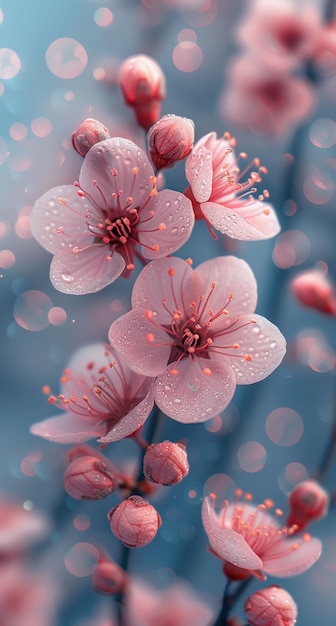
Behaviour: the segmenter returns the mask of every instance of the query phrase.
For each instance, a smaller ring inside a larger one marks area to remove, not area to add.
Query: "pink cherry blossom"
[[[261,182],[263,173],[267,173],[265,167],[261,166],[258,159],[254,159],[251,165],[241,171],[238,163],[242,158],[246,158],[246,154],[241,152],[237,160],[233,150],[234,140],[227,134],[218,139],[216,133],[212,132],[199,139],[186,162],[186,176],[191,187],[185,192],[192,200],[196,216],[202,217],[207,221],[208,225],[233,238],[244,240],[258,240],[273,237],[279,232],[280,228],[275,212],[271,204],[263,200],[268,197],[267,191],[256,199],[252,195],[256,190],[255,185]],[[255,168],[255,171],[251,171],[247,179],[242,179],[250,168]]]
[[[126,623],[134,626],[207,626],[211,623],[212,613],[208,606],[200,600],[191,586],[181,580],[177,580],[172,586],[164,590],[160,590],[152,587],[140,580],[133,579],[130,583],[126,596]]]
[[[33,509],[29,510],[25,510],[22,503],[11,501],[1,494],[0,499],[0,556],[11,556],[15,555],[26,548],[33,542],[45,538],[50,529],[47,519],[40,513]]]
[[[162,258],[174,252],[190,237],[194,222],[194,218],[191,203],[183,194],[170,190],[157,191],[153,169],[146,154],[134,143],[124,138],[114,137],[93,145],[86,155],[81,169],[78,183],[51,189],[38,200],[32,210],[32,230],[36,239],[43,247],[54,255],[50,270],[50,279],[55,288],[65,293],[78,295],[97,292],[121,276],[128,276],[134,268],[134,257],[137,245],[141,245],[141,255],[146,259]]]
[[[299,8],[297,3],[287,0],[275,0],[270,4],[269,0],[252,0],[249,4],[249,10],[245,18],[239,25],[236,36],[238,41],[246,48],[250,57],[257,63],[269,67],[273,72],[282,71],[296,67],[303,61],[311,57],[321,28],[321,13],[311,2],[302,3]]]
[[[45,572],[37,572],[22,565],[16,562],[0,569],[0,608],[1,624],[4,626],[51,626],[54,622],[58,592],[56,581],[50,579]]]
[[[293,76],[288,72],[276,72],[269,68],[257,65],[249,56],[243,56],[236,59],[231,65],[229,73],[229,84],[223,89],[219,104],[220,111],[224,118],[259,135],[279,138],[290,133],[295,126],[305,121],[312,113],[314,107],[315,97],[312,86],[303,78]]]
[[[247,262],[232,256],[209,259],[193,270],[190,259],[186,261],[173,257],[152,262],[144,268],[135,282],[132,295],[132,310],[116,320],[110,327],[109,338],[112,345],[125,359],[131,368],[140,374],[157,377],[154,386],[154,399],[160,409],[175,420],[188,423],[205,421],[216,415],[228,405],[233,395],[237,384],[247,384],[261,380],[269,375],[280,363],[285,353],[285,340],[278,328],[261,316],[254,314],[257,298],[256,280]]]
[[[94,344],[81,349],[72,358],[61,379],[62,390],[58,397],[50,395],[49,402],[64,410],[62,414],[32,425],[31,432],[44,438],[60,443],[78,443],[99,437],[98,441],[105,443],[119,440],[130,435],[144,423],[153,407],[152,380],[147,377],[134,373],[112,349],[104,344]]]
[[[269,500],[258,506],[252,505],[250,494],[246,494],[244,502],[241,490],[237,490],[237,499],[231,503],[225,501],[219,512],[215,511],[215,498],[210,495],[204,499],[202,507],[202,515],[203,525],[209,540],[211,553],[224,561],[224,573],[231,579],[243,579],[251,575],[263,580],[267,574],[279,577],[287,577],[299,574],[311,567],[320,556],[322,546],[320,540],[309,535],[290,537],[297,531],[296,526],[289,527],[280,525],[277,518],[283,513],[276,508],[274,516],[269,511],[273,506],[273,502]]]

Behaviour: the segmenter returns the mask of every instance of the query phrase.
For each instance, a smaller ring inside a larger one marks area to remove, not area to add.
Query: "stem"
[[[331,431],[330,437],[327,444],[326,449],[320,463],[318,468],[313,476],[314,479],[321,482],[324,479],[325,475],[329,469],[334,455],[336,451],[336,386],[335,384],[334,398],[334,408],[332,420]],[[335,382],[336,384],[336,376],[335,378]]]
[[[233,593],[229,593],[232,584],[231,580],[227,582],[223,596],[222,606],[216,620],[213,624],[213,626],[227,626],[227,619],[234,605],[241,595],[251,580],[251,576],[237,585],[236,589]]]

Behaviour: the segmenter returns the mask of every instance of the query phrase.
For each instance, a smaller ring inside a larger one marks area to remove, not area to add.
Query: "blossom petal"
[[[122,272],[125,266],[125,262],[121,255],[114,253],[110,258],[108,249],[105,244],[95,243],[75,253],[68,249],[62,251],[55,255],[52,261],[50,269],[50,279],[53,285],[57,290],[67,294],[80,295],[97,292],[118,278]]]
[[[286,343],[285,339],[277,327],[262,316],[253,314],[253,316],[245,315],[241,316],[231,328],[227,328],[220,334],[214,335],[211,350],[217,359],[223,360],[230,365],[236,374],[237,384],[248,384],[262,380],[270,374],[281,363],[286,351]]]
[[[206,202],[201,204],[201,210],[208,222],[216,229],[232,238],[243,240],[261,240],[273,237],[280,232],[280,225],[274,209],[270,204],[256,201],[260,206],[258,213],[251,216],[239,214],[238,201],[234,201],[234,208],[230,208],[214,202]]]
[[[206,202],[210,197],[212,189],[212,179],[213,175],[212,160],[212,152],[204,145],[207,139],[213,136],[216,137],[215,133],[210,133],[196,143],[191,153],[186,160],[186,177],[191,187],[193,195],[198,202]]]
[[[320,555],[322,550],[322,545],[320,540],[316,538],[311,538],[306,541],[304,540],[295,549],[294,546],[298,544],[298,539],[294,538],[292,539],[286,539],[278,544],[278,552],[272,549],[263,556],[263,571],[269,574],[279,577],[287,577],[297,575],[304,572],[316,562]]]
[[[60,250],[74,247],[76,239],[81,238],[86,235],[88,243],[93,240],[92,234],[88,230],[85,221],[85,216],[88,210],[92,210],[92,205],[86,198],[77,196],[77,188],[73,185],[66,185],[51,189],[37,200],[32,210],[31,217],[32,232],[36,240],[49,252],[54,253]],[[65,234],[56,231],[63,228]]]
[[[151,390],[132,410],[115,424],[112,427],[105,436],[99,438],[98,442],[108,442],[117,441],[126,437],[127,437],[144,424],[154,406],[153,394]]]
[[[38,423],[33,424],[30,429],[30,432],[43,438],[58,443],[79,443],[87,441],[93,438],[100,437],[106,433],[106,426],[103,422],[99,423],[90,417],[75,416],[71,412],[48,418]]]
[[[188,302],[193,299],[198,299],[201,292],[201,284],[196,272],[194,272],[188,263],[177,257],[158,259],[144,267],[134,284],[132,295],[132,306],[138,308],[146,308],[156,312],[155,321],[161,324],[171,324],[174,311],[176,310],[184,311]]]
[[[102,208],[118,206],[123,209],[126,205],[130,208],[137,208],[146,202],[153,187],[152,179],[154,172],[147,156],[136,144],[126,138],[115,137],[100,142],[92,146],[86,155],[80,172],[79,181],[81,187],[93,200],[96,205]],[[118,202],[115,206],[111,193],[119,194]]]
[[[203,422],[213,417],[223,410],[229,403],[234,393],[236,385],[235,375],[229,366],[212,360],[200,358],[193,359],[189,357],[181,360],[178,364],[173,362],[158,378],[154,385],[154,399],[159,408],[169,416],[179,422],[188,423]],[[177,369],[178,373],[174,375],[170,371]]]
[[[154,325],[146,318],[145,311],[135,309],[130,311],[113,322],[109,330],[108,338],[111,344],[125,360],[126,362],[133,371],[146,376],[156,376],[165,370],[171,350],[172,341],[167,333]]]
[[[194,214],[191,201],[183,194],[168,189],[161,191],[151,198],[144,209],[141,210],[138,230],[139,243],[144,246],[141,251],[143,256],[150,259],[165,257],[179,249],[190,237],[194,224]],[[152,245],[157,245],[159,250],[151,250]]]
[[[209,309],[215,313],[222,310],[226,306],[230,315],[235,315],[254,312],[257,302],[257,284],[253,272],[247,263],[243,260],[233,256],[227,256],[225,257],[219,257],[208,260],[200,264],[195,271],[201,279],[203,284],[202,292],[206,297],[210,290],[211,284],[215,283],[216,286],[212,292],[206,306],[205,316],[208,316]],[[223,324],[223,316],[220,317],[210,325],[213,330]],[[232,299],[229,303],[227,303],[231,293]]]
[[[242,535],[231,529],[220,527],[213,507],[209,502],[209,498],[205,498],[202,505],[202,519],[205,530],[208,536],[209,542],[212,549],[218,557],[231,563],[241,568],[254,570],[262,568],[263,562],[255,553],[251,548]]]

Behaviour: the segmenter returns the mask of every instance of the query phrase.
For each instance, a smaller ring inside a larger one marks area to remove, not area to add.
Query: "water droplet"
[[[64,280],[66,282],[70,282],[74,280],[74,277],[69,273],[62,273],[61,276],[62,280]]]

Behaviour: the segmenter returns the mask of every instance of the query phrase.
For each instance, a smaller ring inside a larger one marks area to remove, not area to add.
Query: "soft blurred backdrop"
[[[291,278],[303,268],[319,267],[336,281],[335,215],[336,75],[330,66],[309,77],[313,100],[305,118],[286,123],[276,136],[253,123],[241,126],[225,101],[232,88],[232,69],[242,49],[235,35],[250,6],[249,0],[79,0],[48,2],[41,0],[0,0],[0,171],[1,189],[0,212],[0,333],[0,416],[0,488],[3,495],[51,517],[53,528],[50,539],[32,554],[32,567],[50,577],[57,599],[54,617],[51,610],[42,626],[79,626],[92,623],[101,602],[109,606],[113,600],[100,597],[91,590],[90,563],[81,544],[102,544],[117,562],[121,548],[111,534],[105,514],[119,499],[89,503],[63,498],[63,478],[67,447],[49,443],[29,434],[30,424],[55,413],[40,390],[46,384],[57,394],[61,372],[76,349],[93,341],[105,341],[110,323],[128,309],[132,282],[121,279],[98,294],[76,297],[57,293],[48,280],[51,256],[36,243],[30,232],[29,212],[36,199],[51,187],[77,180],[82,158],[72,150],[71,134],[87,116],[101,120],[113,135],[127,136],[144,147],[144,134],[135,125],[133,112],[125,106],[117,84],[118,65],[128,56],[138,53],[152,55],[161,66],[167,79],[167,97],[161,111],[191,118],[195,124],[196,139],[211,131],[229,131],[237,138],[238,150],[259,157],[269,172],[263,181],[282,224],[282,233],[273,240],[247,243],[211,238],[204,223],[198,223],[190,241],[177,253],[182,257],[191,256],[196,264],[211,257],[228,253],[245,258],[255,272],[259,288],[258,312],[279,326],[288,341],[288,353],[282,365],[265,381],[239,390],[221,418],[190,427],[166,419],[161,438],[186,439],[191,471],[179,486],[162,490],[153,500],[164,522],[155,541],[132,555],[130,570],[149,582],[165,586],[177,577],[187,579],[216,614],[224,586],[220,562],[206,552],[206,537],[200,521],[200,502],[210,486],[227,495],[234,485],[252,493],[256,502],[271,498],[286,511],[286,494],[302,479],[313,474],[321,460],[330,435],[335,408],[335,319],[303,308],[293,299],[288,287]],[[335,515],[333,508],[326,519],[314,525],[311,533],[323,539],[324,551],[319,561],[304,575],[283,581],[283,586],[294,596],[299,608],[298,626],[331,625],[335,623],[336,548]],[[127,465],[137,453],[135,442],[127,440],[108,447],[109,458]],[[182,163],[165,173],[166,187],[183,191],[187,185]],[[336,488],[335,463],[329,470],[325,484],[331,492]],[[316,0],[315,5],[323,21],[327,4]],[[302,10],[312,3],[293,1]],[[251,583],[249,593],[260,584]],[[242,616],[240,603],[235,612]]]

